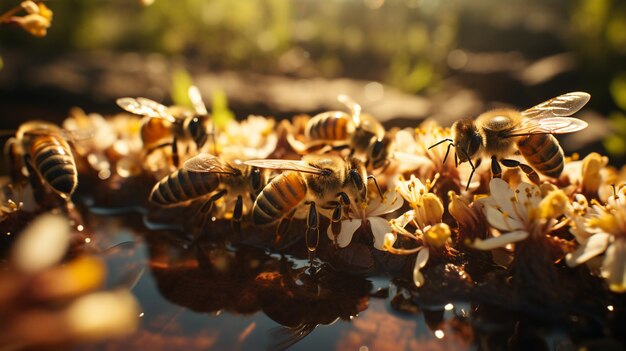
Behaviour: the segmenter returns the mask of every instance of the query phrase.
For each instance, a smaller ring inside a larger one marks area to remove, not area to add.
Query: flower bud
[[[594,152],[590,154],[586,157],[583,160],[581,175],[582,177],[582,193],[589,195],[593,194],[597,194],[602,181],[602,177],[600,171],[608,162],[608,158],[603,157],[599,154]]]
[[[545,198],[542,199],[539,205],[538,212],[539,217],[543,219],[549,219],[556,218],[562,215],[565,211],[566,207],[569,203],[569,200],[565,193],[561,190],[554,190],[547,194]]]
[[[434,247],[439,248],[444,246],[449,240],[451,235],[451,231],[448,225],[444,223],[438,223],[429,228],[426,232],[424,238],[429,247]]]

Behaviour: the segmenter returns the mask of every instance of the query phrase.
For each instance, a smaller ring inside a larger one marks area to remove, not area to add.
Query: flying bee
[[[331,219],[334,223],[338,222],[349,207],[353,206],[363,212],[363,205],[367,198],[367,189],[366,180],[375,178],[368,176],[364,163],[356,158],[345,159],[336,155],[327,155],[307,154],[300,160],[283,160],[271,159],[246,161],[245,164],[255,167],[286,171],[273,178],[263,189],[257,197],[252,210],[252,217],[254,224],[259,225],[269,224],[288,217],[302,204],[309,204],[307,223],[306,242],[310,252],[315,251],[319,240],[319,222],[317,206],[332,211]]]
[[[204,146],[210,136],[214,136],[214,127],[197,87],[190,86],[188,93],[194,108],[195,113],[181,109],[177,111],[175,107],[169,108],[152,100],[142,97],[134,98],[126,97],[117,99],[116,104],[126,111],[144,117],[140,132],[147,155],[162,147],[172,146],[172,162],[176,168],[180,163],[177,141],[192,141],[198,150]]]
[[[251,208],[256,196],[267,182],[267,173],[259,169],[245,164],[238,160],[227,162],[207,153],[200,153],[184,163],[182,168],[165,177],[154,186],[149,198],[151,202],[164,207],[180,205],[198,199],[206,199],[200,210],[201,228],[212,210],[215,202],[225,196],[231,199],[236,199],[232,217],[234,223],[238,224],[247,210]]]
[[[507,167],[519,167],[533,183],[540,183],[538,173],[553,178],[559,177],[564,167],[564,154],[562,148],[553,134],[562,134],[575,132],[587,128],[587,123],[577,118],[568,117],[579,111],[590,100],[590,94],[583,92],[571,92],[548,100],[521,112],[511,109],[497,109],[479,115],[476,120],[468,119],[459,120],[452,125],[452,138],[445,139],[435,144],[431,148],[448,141],[447,157],[451,147],[455,147],[455,160],[461,163],[468,161],[472,169],[466,189],[468,189],[475,167],[472,159],[484,156],[491,157],[491,168],[493,177],[500,177],[502,173],[500,163]],[[515,153],[516,149],[530,165],[520,163],[519,161],[505,158]]]
[[[385,128],[372,115],[362,114],[362,107],[346,95],[339,95],[337,99],[350,110],[351,114],[341,111],[330,111],[321,113],[313,117],[307,122],[304,132],[305,142],[296,141],[292,135],[289,140],[293,148],[303,155],[316,148],[327,146],[336,150],[350,147],[350,155],[363,156],[367,169],[377,169],[388,165],[392,139],[387,134]]]
[[[26,168],[30,181],[34,182],[34,177],[39,177],[42,184],[46,184],[55,192],[68,201],[76,188],[78,183],[76,163],[68,141],[77,138],[81,137],[81,133],[67,131],[50,122],[42,121],[30,121],[20,125],[14,137],[8,140],[5,146],[5,152],[12,161],[15,178],[24,173],[22,169]]]

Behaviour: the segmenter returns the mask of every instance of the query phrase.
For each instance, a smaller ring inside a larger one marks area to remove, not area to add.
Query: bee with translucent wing
[[[493,177],[500,177],[502,172],[500,163],[507,167],[518,167],[535,183],[539,183],[538,173],[554,178],[559,177],[564,167],[564,153],[554,134],[572,133],[587,128],[587,123],[577,118],[569,117],[580,110],[590,100],[590,94],[583,92],[572,92],[551,99],[521,112],[513,109],[497,109],[481,114],[476,120],[464,119],[455,122],[452,127],[452,138],[441,140],[430,148],[449,141],[447,156],[451,147],[455,147],[455,157],[460,163],[468,161],[473,170],[468,181],[468,188],[476,165],[471,160],[478,158],[478,163],[483,156],[491,157],[491,168]],[[507,159],[510,155],[514,154],[516,150],[525,158],[529,165],[521,163],[517,160]]]
[[[306,238],[307,246],[311,252],[315,251],[319,240],[319,214],[316,206],[333,211],[330,219],[334,222],[339,222],[343,214],[351,205],[360,210],[367,197],[367,189],[366,182],[368,178],[365,166],[361,161],[355,158],[344,159],[334,155],[320,155],[310,154],[305,156],[300,160],[256,160],[246,161],[245,164],[257,167],[285,171],[271,180],[263,189],[254,203],[252,211],[253,222],[258,225],[273,223],[286,217],[293,211],[302,204],[309,204]]]
[[[165,177],[155,185],[150,195],[150,201],[161,206],[175,206],[199,199],[205,199],[198,213],[201,228],[212,211],[215,201],[225,196],[232,199],[236,199],[233,211],[233,222],[237,227],[243,216],[245,208],[250,208],[257,195],[267,181],[267,173],[238,161],[227,162],[207,153],[200,153],[184,163],[182,168]]]
[[[14,169],[14,177],[23,174],[22,169],[25,167],[32,183],[36,176],[63,198],[68,201],[78,185],[78,174],[74,157],[68,141],[84,139],[92,135],[92,131],[71,131],[65,130],[50,122],[44,121],[31,121],[21,124],[14,137],[8,140],[5,146],[5,153],[12,162]]]
[[[337,99],[349,109],[351,114],[341,111],[329,111],[321,113],[311,118],[306,124],[304,133],[306,141],[303,145],[290,136],[288,140],[294,149],[302,154],[308,154],[312,149],[322,146],[328,146],[324,150],[336,150],[350,148],[349,156],[363,155],[367,169],[377,169],[387,165],[392,141],[387,135],[385,128],[371,115],[363,114],[361,106],[349,97],[345,95],[339,95]]]
[[[175,167],[179,167],[180,159],[177,141],[192,141],[198,150],[202,148],[210,136],[214,136],[214,126],[197,88],[192,85],[188,93],[196,114],[184,113],[180,117],[175,117],[170,108],[152,100],[141,97],[134,98],[126,97],[117,99],[118,106],[127,111],[145,118],[141,127],[141,136],[148,155],[161,147],[172,146],[172,161]],[[163,143],[164,139],[169,141]]]

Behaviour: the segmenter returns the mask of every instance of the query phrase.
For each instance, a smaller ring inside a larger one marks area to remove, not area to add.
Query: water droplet
[[[144,316],[144,312],[142,312],[139,314],[139,318],[143,317]]]
[[[438,339],[442,339],[444,336],[445,335],[443,331],[441,330],[437,330],[435,331],[435,335]]]
[[[454,305],[450,303],[449,303],[445,305],[444,308],[447,311],[451,311],[454,307]]]
[[[76,229],[78,230],[76,231],[82,232],[84,230],[84,226],[79,224]]]
[[[614,311],[614,306],[612,305],[608,305],[607,307],[608,311],[612,311],[610,312]]]
[[[91,238],[87,237],[87,239],[86,237],[84,241],[86,242],[84,243],[90,243],[91,242]]]

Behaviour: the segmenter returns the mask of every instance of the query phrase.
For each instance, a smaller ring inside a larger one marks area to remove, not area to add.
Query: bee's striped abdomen
[[[68,144],[61,136],[53,135],[43,135],[33,138],[30,151],[30,156],[35,168],[46,182],[57,192],[64,195],[69,196],[74,192],[78,182],[76,164]]]
[[[167,176],[158,182],[154,187],[149,197],[150,201],[163,206],[172,205],[185,202],[208,194],[212,192],[218,187],[220,183],[218,174],[212,173],[205,173],[191,172],[181,169]]]
[[[343,113],[336,112],[336,113],[321,114],[314,117],[307,123],[305,134],[309,140],[330,140],[335,141],[348,139],[348,124],[352,122],[349,116]]]
[[[295,207],[305,198],[307,189],[305,181],[300,173],[294,172],[285,172],[274,178],[270,183],[265,186],[263,190],[258,196],[253,207],[253,222],[256,224],[265,224],[273,222],[279,219]]]
[[[555,137],[550,134],[535,134],[524,138],[517,142],[518,148],[520,152],[528,162],[537,172],[549,177],[555,178],[559,177],[564,167],[564,155],[563,151]]]

